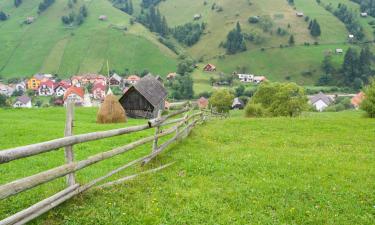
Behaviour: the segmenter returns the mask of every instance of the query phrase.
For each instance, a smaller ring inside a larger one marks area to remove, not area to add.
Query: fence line
[[[175,110],[163,117],[160,110],[157,118],[149,120],[147,124],[105,131],[96,132],[77,135],[73,135],[73,125],[74,121],[73,104],[68,103],[66,116],[65,137],[40,143],[0,151],[0,164],[44,153],[64,147],[66,164],[33,175],[16,180],[6,184],[0,185],[0,199],[4,199],[64,176],[67,176],[67,188],[11,216],[0,221],[0,225],[20,224],[24,224],[39,216],[76,195],[83,192],[110,177],[138,163],[146,164],[162,152],[173,143],[189,135],[189,134],[196,124],[204,122],[207,118],[202,111],[197,113],[192,113],[192,108],[188,102],[172,105]],[[149,142],[153,142],[151,153],[141,158],[132,161],[110,172],[83,185],[76,183],[75,176],[75,172],[99,162],[127,152],[136,148]],[[74,161],[74,145],[96,140],[103,139],[145,130],[151,128],[155,128],[154,135],[143,138],[120,147],[91,156],[84,160],[78,161]],[[119,183],[133,178],[141,174],[151,173],[170,166],[170,164],[164,166],[107,183],[100,186],[108,186]],[[159,145],[159,138],[175,133],[172,138]],[[174,125],[164,130],[161,128],[168,125]],[[173,118],[182,114],[185,115],[180,118]]]

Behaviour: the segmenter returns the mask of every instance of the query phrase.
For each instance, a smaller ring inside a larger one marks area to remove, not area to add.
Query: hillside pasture
[[[132,181],[109,188],[91,190],[67,202],[31,223],[33,224],[226,224],[373,224],[375,220],[374,195],[375,164],[374,144],[375,120],[363,117],[363,112],[317,113],[307,113],[298,118],[279,118],[245,119],[242,111],[235,111],[228,120],[213,120],[195,129],[189,138],[174,146],[154,160],[149,168],[175,161],[175,165],[155,174],[141,176]],[[64,125],[64,110],[59,108],[25,110],[0,110],[0,149],[3,149],[43,141],[62,136]],[[35,157],[0,165],[1,176],[0,183],[4,183],[63,163],[63,151],[60,150]],[[42,186],[0,203],[0,219],[63,187],[64,178],[50,184]],[[90,155],[124,144],[152,132],[147,130],[146,133],[128,135],[80,145],[75,150],[78,161]],[[107,171],[150,151],[150,145],[131,153],[116,157],[108,162],[98,164],[79,173],[78,180],[83,182],[103,174]],[[113,125],[95,125],[95,109],[85,109],[81,108],[76,110],[76,119],[75,132],[80,133],[96,130],[104,130],[124,126],[123,124]],[[143,121],[130,120],[126,127]],[[135,172],[144,170],[136,167]],[[119,174],[123,176],[134,171]]]

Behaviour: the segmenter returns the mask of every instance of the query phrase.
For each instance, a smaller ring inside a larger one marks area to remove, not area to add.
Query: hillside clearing
[[[225,120],[214,120],[194,130],[189,138],[158,157],[149,168],[175,161],[175,165],[156,174],[142,176],[126,184],[102,190],[92,190],[66,203],[34,222],[34,224],[106,224],[110,221],[114,224],[246,224],[250,223],[263,224],[373,224],[375,220],[375,182],[374,153],[375,145],[374,141],[375,121],[363,117],[361,112],[321,113],[308,113],[299,118],[280,118],[248,119],[242,118],[242,112],[235,112],[232,118]],[[61,136],[64,125],[64,114],[62,108],[29,110],[2,110],[0,120],[0,149],[36,142]],[[0,178],[1,183],[63,163],[62,151],[59,151],[0,166],[1,173],[7,175]],[[0,217],[37,200],[39,195],[46,195],[63,186],[63,178],[49,186],[45,184],[36,191],[28,191],[18,198],[0,202]],[[76,150],[77,157],[81,159],[109,148],[126,143],[139,135],[129,135],[103,141],[80,145]],[[146,147],[127,155],[114,158],[108,163],[95,165],[96,170],[86,169],[78,176],[81,182],[93,177],[97,177],[110,169],[134,158],[151,149]],[[95,109],[77,109],[76,132],[80,133],[88,131],[110,129],[122,125],[110,125],[100,126],[95,124]],[[127,125],[143,122],[132,120]]]

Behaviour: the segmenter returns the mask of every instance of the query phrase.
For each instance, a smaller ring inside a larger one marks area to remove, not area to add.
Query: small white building
[[[367,17],[368,15],[368,13],[367,12],[364,12],[360,13],[360,16],[363,17]]]
[[[355,36],[353,34],[349,34],[348,37],[350,39],[354,39]]]
[[[10,97],[13,93],[14,92],[14,88],[11,87],[7,85],[0,83],[0,94]]]
[[[312,96],[309,97],[309,102],[317,111],[321,112],[331,104],[335,101],[334,100],[332,97],[326,95],[321,92],[319,94]]]
[[[13,105],[14,108],[32,108],[31,98],[27,96],[24,95],[24,96],[17,97],[17,98]]]
[[[304,13],[302,12],[296,12],[296,16],[299,17],[304,17]]]
[[[238,78],[239,78],[241,82],[248,83],[249,83],[253,82],[254,78],[254,75],[250,74],[238,74]]]
[[[342,54],[344,52],[343,49],[337,49],[335,50],[336,54]]]
[[[259,84],[267,80],[268,79],[264,76],[254,76],[253,81],[255,84]]]

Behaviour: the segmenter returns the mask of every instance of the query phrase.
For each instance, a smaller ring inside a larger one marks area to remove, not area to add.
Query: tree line
[[[152,6],[155,6],[161,2],[161,0],[142,0],[141,7],[144,8],[148,8]]]
[[[113,6],[130,15],[133,15],[134,11],[133,3],[132,0],[111,0],[111,1],[113,5]]]
[[[79,25],[83,24],[83,23],[85,19],[88,15],[88,11],[86,6],[84,5],[79,8],[78,16],[73,10],[69,13],[70,14],[61,17],[62,22],[67,25],[70,25],[74,23],[79,26]]]
[[[375,17],[375,0],[350,0],[359,4],[360,4],[360,8],[362,12],[366,12],[371,16]]]
[[[144,25],[145,26],[151,30],[149,31],[155,32],[159,34],[164,37],[168,35],[169,34],[169,30],[167,22],[165,16],[162,16],[159,10],[154,8],[156,7],[152,6],[148,9],[148,12],[144,12],[144,10],[142,10],[140,15],[137,17],[137,21]]]
[[[237,22],[236,27],[228,33],[226,42],[221,44],[223,46],[222,47],[226,48],[228,54],[234,54],[240,52],[246,51],[246,46],[245,42],[244,35],[242,32],[241,27],[239,22]]]
[[[43,12],[52,5],[55,1],[56,0],[44,0],[39,4],[38,8],[38,12],[39,14]]]
[[[373,61],[374,63],[374,57],[369,47],[365,47],[361,49],[360,53],[354,48],[349,48],[345,54],[344,61],[340,68],[338,69],[335,68],[332,62],[332,55],[326,55],[322,63],[322,70],[324,71],[324,75],[319,78],[318,85],[332,85],[347,86],[357,90],[361,89],[363,86],[368,84],[373,73],[372,66]]]
[[[172,33],[174,38],[179,42],[184,44],[188,46],[191,46],[198,42],[205,29],[206,24],[202,23],[200,24],[194,23],[186,23],[188,24],[178,26],[172,29],[171,30]]]
[[[364,33],[363,28],[360,24],[357,18],[358,18],[345,4],[339,3],[337,9],[333,11],[333,13],[337,18],[343,22],[348,30],[352,34],[357,38],[355,39],[361,40],[365,37]]]
[[[16,8],[17,7],[21,5],[22,4],[22,0],[14,0],[14,4]]]

